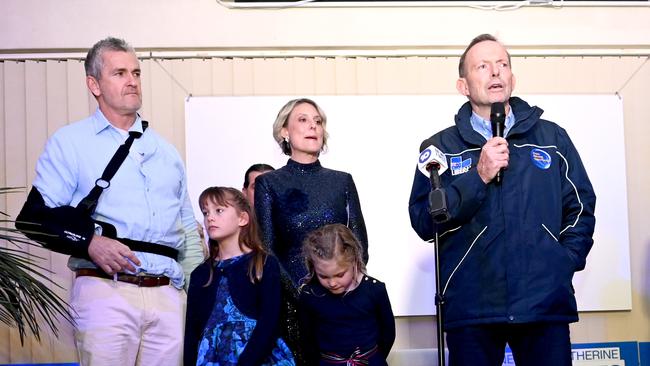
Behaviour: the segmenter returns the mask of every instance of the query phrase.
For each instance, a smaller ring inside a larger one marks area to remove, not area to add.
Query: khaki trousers
[[[132,284],[94,277],[83,276],[75,279],[71,293],[70,303],[76,323],[75,332],[75,341],[81,366],[128,365],[158,366],[162,365],[177,366],[182,363],[186,298],[185,292],[170,285],[155,287],[140,287]]]

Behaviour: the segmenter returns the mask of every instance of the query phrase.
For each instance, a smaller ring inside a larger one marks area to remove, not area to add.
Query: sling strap
[[[120,145],[116,152],[107,165],[101,177],[96,180],[95,185],[87,196],[83,199],[81,201],[77,207],[85,212],[90,216],[95,212],[98,200],[104,190],[110,186],[110,181],[122,164],[128,155],[134,140],[140,138],[148,126],[148,122],[143,120],[142,123],[143,129],[142,133],[135,131],[129,131],[129,136],[124,144]]]
[[[121,166],[125,160],[135,139],[139,139],[148,127],[148,121],[142,121],[143,132],[129,131],[129,136],[125,142],[119,146],[116,152],[107,165],[103,172],[101,177],[96,180],[95,185],[87,196],[80,201],[77,208],[90,217],[95,212],[99,198],[105,189],[110,186],[110,181]],[[177,260],[178,256],[178,250],[167,246],[125,238],[118,238],[116,231],[114,226],[106,222],[94,221],[102,227],[102,235],[115,239],[128,246],[131,250],[145,252],[162,255]]]
[[[102,235],[119,241],[130,248],[131,250],[156,254],[168,257],[178,261],[178,250],[168,246],[126,238],[121,238],[117,236],[116,228],[112,224],[96,220],[94,220],[94,223],[102,227]]]

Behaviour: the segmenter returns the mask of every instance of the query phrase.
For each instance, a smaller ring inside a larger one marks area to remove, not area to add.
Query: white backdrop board
[[[466,98],[453,95],[385,95],[381,96],[316,96],[312,98],[324,109],[328,119],[329,149],[320,159],[323,166],[352,173],[358,190],[369,237],[369,274],[386,282],[395,316],[429,315],[435,313],[434,298],[435,289],[432,246],[420,240],[411,228],[408,213],[408,201],[421,141],[451,124],[455,113]],[[543,117],[559,124],[567,130],[582,157],[597,195],[595,244],[587,260],[587,268],[575,276],[574,283],[580,311],[620,310],[631,309],[630,271],[622,101],[615,95],[530,95],[522,97],[532,105],[538,105],[545,110]],[[242,187],[245,170],[253,163],[268,163],[279,169],[287,160],[272,137],[272,125],[279,110],[287,101],[296,97],[274,96],[270,97],[191,97],[186,103],[186,156],[190,195],[197,219],[201,218],[196,197],[208,186],[223,186]]]

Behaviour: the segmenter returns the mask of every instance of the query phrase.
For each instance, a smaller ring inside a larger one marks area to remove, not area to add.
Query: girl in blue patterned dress
[[[204,225],[209,236],[210,258],[192,272],[188,295],[185,336],[184,365],[217,365],[221,366],[248,365],[254,366],[269,365],[291,366],[295,365],[291,351],[279,336],[279,323],[281,304],[280,266],[276,258],[266,251],[260,241],[256,221],[250,206],[241,192],[233,188],[212,187],[205,190],[199,197],[199,203],[204,216]]]

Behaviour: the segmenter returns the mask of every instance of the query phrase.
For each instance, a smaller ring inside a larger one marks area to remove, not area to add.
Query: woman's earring
[[[280,143],[283,153],[287,155],[291,155],[291,148],[288,137],[283,137],[283,140],[281,144]]]

